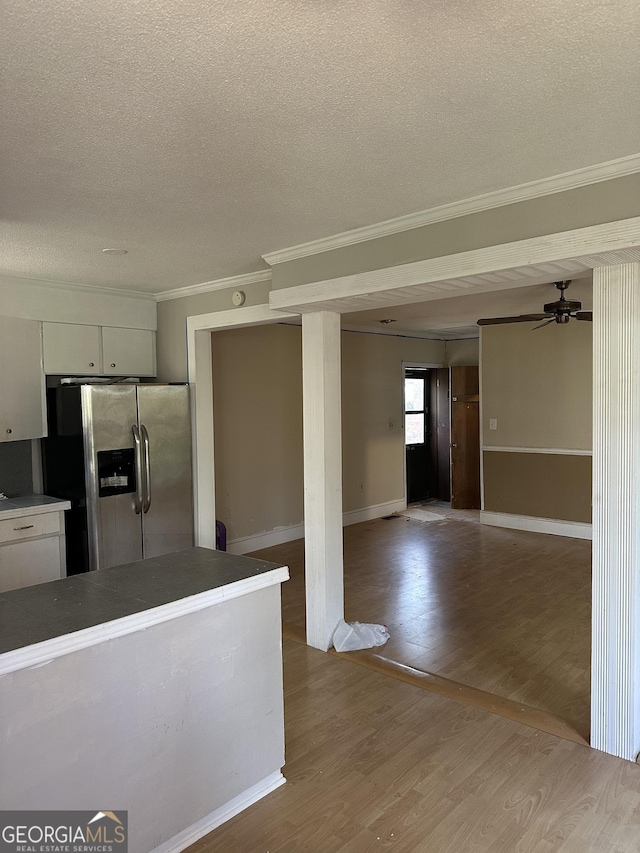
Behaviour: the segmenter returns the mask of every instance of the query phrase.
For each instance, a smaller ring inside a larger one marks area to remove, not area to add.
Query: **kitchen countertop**
[[[146,628],[151,625],[287,580],[289,576],[287,567],[264,561],[203,548],[196,547],[166,555],[6,592],[0,594],[0,674],[33,665],[110,638]]]
[[[20,497],[10,498],[4,500],[0,500],[0,518],[5,518],[9,519],[17,517],[24,517],[54,511],[59,511],[71,509],[70,501],[44,495],[29,495]]]

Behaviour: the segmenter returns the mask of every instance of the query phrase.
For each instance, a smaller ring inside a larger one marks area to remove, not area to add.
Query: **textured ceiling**
[[[326,2],[239,0],[3,0],[0,10],[2,153],[0,274],[158,292],[264,268],[261,254],[371,223],[636,153],[640,129],[638,108],[640,15],[637,0],[542,0],[527,4],[504,0],[381,0]],[[104,247],[127,247],[127,256],[104,256]]]

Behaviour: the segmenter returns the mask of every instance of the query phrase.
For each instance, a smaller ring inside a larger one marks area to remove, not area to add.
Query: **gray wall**
[[[157,358],[158,380],[163,381],[181,382],[187,380],[187,346],[186,317],[229,310],[239,310],[232,305],[231,296],[237,287],[230,288],[181,298],[162,301],[157,304]],[[269,280],[241,287],[246,296],[245,307],[267,303],[271,285]]]
[[[18,442],[6,442],[0,443],[0,491],[8,497],[12,497],[30,494],[33,490],[32,473],[32,441],[20,441]]]
[[[448,341],[445,342],[445,353],[447,366],[475,366],[479,365],[479,338],[474,339],[467,339]]]
[[[273,289],[281,288],[413,262],[564,231],[640,216],[640,174],[627,176],[455,218],[275,265],[273,269]]]
[[[215,432],[216,514],[227,526],[230,541],[303,523],[303,475],[301,337],[300,326],[272,325],[213,332],[212,339]],[[443,342],[343,331],[342,336],[343,510],[349,512],[404,499],[403,370],[402,361],[444,364]]]
[[[485,447],[510,448],[515,450],[485,450],[483,454],[484,478],[484,510],[587,523],[591,520],[592,381],[592,331],[590,322],[571,321],[568,325],[551,324],[532,332],[533,322],[482,327],[482,384],[483,440]],[[554,449],[555,453],[521,452],[521,448]],[[493,417],[497,422],[497,430],[489,430],[489,421]]]

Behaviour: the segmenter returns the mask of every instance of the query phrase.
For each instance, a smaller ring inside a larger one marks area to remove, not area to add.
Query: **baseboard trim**
[[[553,519],[532,517],[498,512],[481,511],[480,516],[481,523],[486,525],[562,536],[587,540],[592,540],[592,524]]]
[[[348,526],[358,523],[375,519],[398,512],[402,512],[407,509],[407,504],[405,500],[397,500],[350,511],[343,514],[343,526]]]
[[[239,555],[250,553],[266,548],[296,540],[304,537],[304,523],[278,528],[273,530],[234,539],[227,542],[227,551],[232,554]]]
[[[280,771],[276,771],[208,815],[197,823],[192,825],[152,851],[152,853],[178,853],[186,848],[285,783],[286,779]]]
[[[301,523],[231,540],[227,544],[227,549],[230,554],[241,555],[304,538],[304,524]],[[371,520],[405,510],[407,505],[405,500],[395,500],[343,513],[343,527],[358,523]]]

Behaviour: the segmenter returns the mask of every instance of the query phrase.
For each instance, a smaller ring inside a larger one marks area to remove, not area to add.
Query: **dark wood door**
[[[449,387],[449,368],[435,368],[430,371],[431,389],[431,417],[430,496],[442,501],[450,501],[450,410]]]
[[[450,384],[451,390],[451,506],[455,509],[480,509],[480,452],[479,429],[479,372],[477,366],[456,366],[451,368]]]

